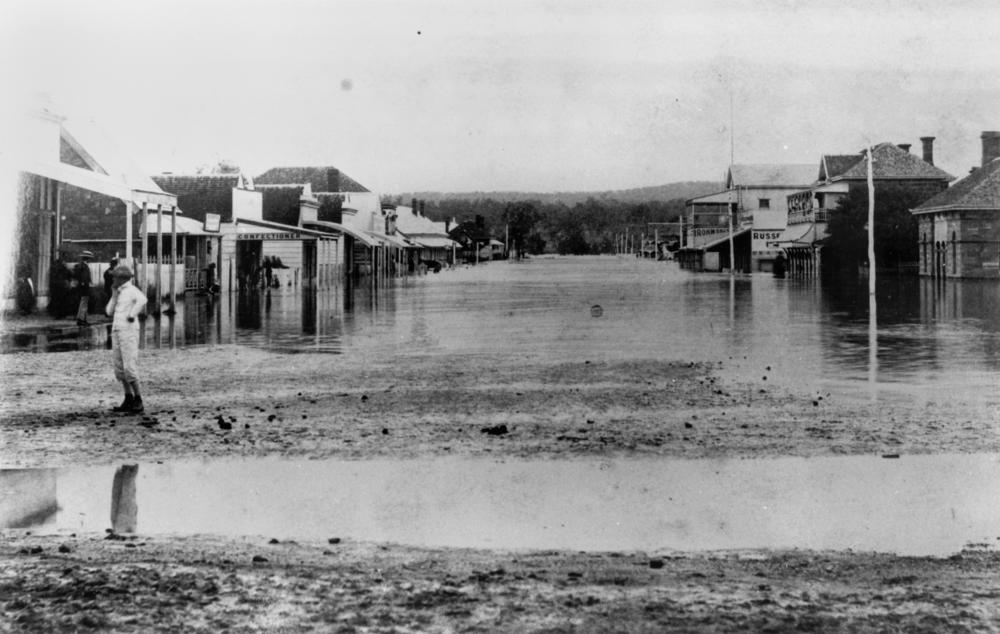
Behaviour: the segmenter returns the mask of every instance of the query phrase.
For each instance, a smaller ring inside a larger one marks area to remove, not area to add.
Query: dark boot
[[[143,403],[141,397],[134,397],[130,407],[127,411],[132,414],[139,414],[144,412],[144,408]]]
[[[112,412],[127,412],[131,410],[133,403],[134,397],[130,394],[126,394],[123,402],[119,405],[112,408]]]

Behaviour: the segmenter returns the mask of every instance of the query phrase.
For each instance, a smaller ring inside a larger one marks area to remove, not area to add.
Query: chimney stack
[[[422,217],[426,216],[425,215],[425,200],[420,200],[419,203],[419,215]]]
[[[908,153],[910,152],[911,144],[907,143],[905,144],[898,144],[898,147]]]
[[[1000,131],[983,131],[981,135],[982,143],[982,166],[984,167],[989,163],[1000,156]]]
[[[418,202],[417,198],[413,197],[412,199],[411,197],[411,211],[415,217],[418,213]]]
[[[923,160],[931,165],[934,165],[933,154],[933,142],[936,137],[930,136],[919,137],[923,145]]]
[[[334,192],[340,192],[340,174],[338,169],[334,168],[327,169],[327,185],[328,189],[325,191]]]

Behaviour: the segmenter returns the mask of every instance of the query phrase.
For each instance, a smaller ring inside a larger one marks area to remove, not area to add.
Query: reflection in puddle
[[[80,468],[0,471],[0,526],[55,532],[101,532],[113,523],[116,531],[149,534],[259,535],[284,539],[324,539],[332,537],[427,546],[529,549],[694,551],[753,548],[849,549],[919,555],[948,555],[970,542],[996,542],[1000,535],[1000,456],[994,455],[905,456],[891,460],[869,456],[748,460],[678,460],[656,459],[545,461],[466,459],[347,461],[283,460],[153,464]]]

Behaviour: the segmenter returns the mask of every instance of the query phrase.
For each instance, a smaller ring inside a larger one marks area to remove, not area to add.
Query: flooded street
[[[995,374],[1000,368],[1000,287],[984,281],[936,281],[913,277],[884,277],[878,285],[878,333],[874,391],[869,343],[868,300],[865,280],[776,279],[763,274],[731,280],[728,276],[682,271],[673,263],[610,257],[538,258],[462,268],[420,277],[389,280],[385,288],[373,289],[368,285],[315,292],[287,289],[245,296],[187,297],[173,319],[148,320],[144,332],[146,347],[188,347],[218,343],[250,346],[288,353],[316,352],[355,356],[507,354],[514,358],[543,358],[562,361],[652,359],[727,362],[727,373],[744,380],[762,380],[806,390],[864,390],[927,399],[944,390],[968,399],[995,398],[998,394]],[[92,338],[56,345],[54,349],[100,347],[104,342],[102,332]],[[5,349],[50,349],[33,340],[8,341]]]
[[[690,274],[671,264],[606,256],[501,262],[392,281],[384,288],[187,298],[172,319],[146,320],[140,356],[146,412],[135,416],[110,414],[119,397],[100,326],[89,339],[5,342],[6,353],[0,396],[3,460],[0,464],[0,590],[19,598],[3,603],[26,619],[55,614],[73,624],[82,606],[99,606],[122,630],[163,620],[147,605],[172,610],[166,629],[186,629],[192,603],[248,630],[313,623],[316,606],[333,606],[319,624],[354,631],[550,631],[551,620],[606,632],[618,623],[652,625],[628,631],[719,631],[720,618],[737,630],[945,631],[956,621],[974,630],[997,622],[996,568],[1000,557],[1000,400],[995,379],[1000,361],[1000,294],[993,284],[886,278],[880,283],[876,355],[869,346],[868,296],[864,283]]]

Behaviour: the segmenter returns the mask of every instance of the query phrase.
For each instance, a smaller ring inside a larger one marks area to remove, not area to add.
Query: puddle
[[[142,534],[209,534],[323,540],[332,537],[426,546],[604,551],[651,550],[697,551],[764,548],[850,549],[917,555],[949,555],[971,542],[996,544],[1000,534],[1000,455],[942,455],[937,456],[794,458],[755,460],[679,460],[655,459],[551,461],[464,459],[348,461],[296,461],[268,459],[222,462],[188,462],[101,467],[0,471],[0,526],[44,533],[101,532],[108,528]]]

